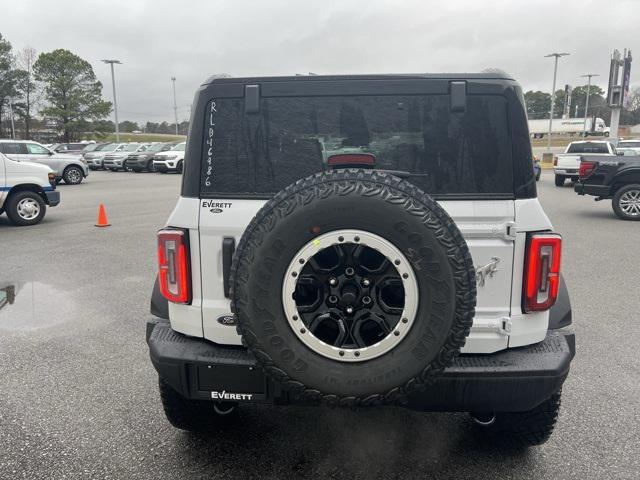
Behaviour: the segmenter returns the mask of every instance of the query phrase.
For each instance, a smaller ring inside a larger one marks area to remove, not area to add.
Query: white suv
[[[153,165],[155,170],[164,173],[174,171],[178,173],[182,173],[186,146],[186,142],[176,144],[172,149],[157,153],[153,158]]]
[[[560,392],[574,354],[574,335],[564,328],[571,322],[570,302],[560,274],[561,237],[554,231],[537,198],[525,108],[520,87],[514,80],[499,74],[402,75],[212,79],[200,88],[194,103],[190,137],[187,144],[181,194],[165,228],[158,233],[158,274],[147,331],[151,360],[159,375],[160,394],[168,421],[185,430],[205,429],[244,402],[325,404],[358,407],[393,404],[421,411],[465,411],[488,433],[526,445],[543,444],[551,435],[560,406]]]
[[[17,140],[9,139],[2,139],[0,142],[0,153],[4,154],[12,160],[21,161],[25,161],[42,164],[48,166],[54,173],[56,178],[56,182],[63,180],[67,184],[78,184],[89,175],[89,170],[85,160],[73,155],[59,154],[34,141]]]

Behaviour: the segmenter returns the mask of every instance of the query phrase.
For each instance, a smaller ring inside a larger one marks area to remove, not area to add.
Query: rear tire
[[[565,180],[565,176],[563,175],[555,175],[555,186],[560,187],[564,186]]]
[[[495,416],[483,414],[472,414],[472,417],[478,426],[480,431],[491,440],[496,443],[506,444],[517,447],[528,447],[544,444],[550,437],[553,432],[558,416],[561,403],[561,392],[558,392],[530,411],[510,413],[496,413]]]
[[[73,166],[69,166],[64,170],[63,177],[65,184],[73,185],[81,183],[84,177],[84,173],[79,167],[71,165]]]
[[[20,191],[10,195],[5,206],[5,210],[12,223],[18,226],[26,226],[38,224],[44,218],[46,210],[46,205],[43,199],[38,193],[31,191]]]
[[[177,163],[176,170],[178,174],[182,174],[183,172],[183,161],[180,161]]]
[[[236,412],[234,403],[218,403],[201,400],[193,400],[185,398],[176,391],[165,381],[159,377],[159,391],[165,414],[168,421],[175,427],[182,430],[194,432],[203,432],[226,423],[235,416]]]
[[[616,215],[623,220],[638,221],[640,220],[640,184],[631,184],[622,187],[615,192],[612,201],[612,207]]]

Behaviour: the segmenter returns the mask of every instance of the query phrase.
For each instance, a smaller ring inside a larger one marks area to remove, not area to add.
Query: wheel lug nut
[[[362,298],[362,303],[365,305],[367,305],[371,303],[371,298],[368,296],[366,296]]]
[[[333,277],[329,279],[329,283],[331,286],[335,286],[337,283],[337,279]]]
[[[370,280],[366,278],[362,280],[364,281],[362,282],[364,286],[369,286],[370,284]]]
[[[351,306],[347,306],[349,307],[346,307],[346,311],[348,314],[352,314],[354,310],[353,309]]]
[[[338,298],[334,295],[332,295],[328,297],[328,299],[329,303],[334,304],[336,304],[338,300]]]
[[[355,271],[352,267],[347,267],[345,270],[345,275],[350,277],[354,275]]]

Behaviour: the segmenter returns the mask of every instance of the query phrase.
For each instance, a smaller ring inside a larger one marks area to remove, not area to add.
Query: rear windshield
[[[609,153],[606,143],[593,143],[587,142],[585,143],[574,143],[569,146],[567,153],[595,153],[599,154],[601,153],[605,154]]]
[[[640,141],[622,141],[624,142],[619,142],[618,146],[622,148],[639,148],[640,146]]]
[[[261,98],[259,114],[244,114],[244,100],[240,98],[221,98],[209,102],[206,115],[201,182],[201,194],[214,196],[227,194],[269,196],[299,179],[325,169],[330,155],[367,153],[374,155],[376,168],[409,172],[411,182],[432,194],[513,194],[512,155],[506,98],[495,95],[468,95],[466,112],[452,113],[447,95],[292,97]]]

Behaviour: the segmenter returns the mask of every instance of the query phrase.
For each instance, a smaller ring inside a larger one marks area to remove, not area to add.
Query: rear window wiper
[[[396,176],[400,178],[419,177],[427,177],[431,175],[427,173],[413,173],[406,171],[397,170],[375,169],[375,170],[386,173]]]

